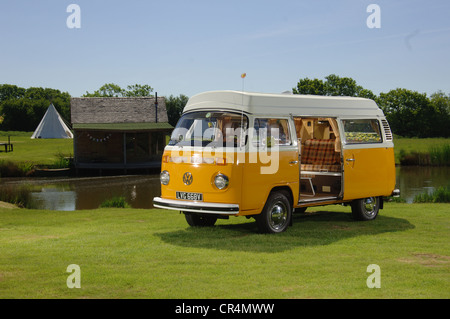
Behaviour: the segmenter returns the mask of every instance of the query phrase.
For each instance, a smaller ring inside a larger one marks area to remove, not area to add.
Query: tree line
[[[70,120],[70,97],[69,93],[60,91],[55,89],[38,87],[22,88],[15,85],[4,84],[0,86],[0,130],[7,131],[34,131],[51,103],[52,103],[64,119]]]
[[[394,134],[406,137],[450,137],[450,95],[437,91],[428,97],[425,93],[421,93],[402,88],[398,88],[385,93],[381,93],[377,96],[370,90],[358,85],[354,79],[331,74],[325,77],[325,80],[317,79],[302,78],[292,90],[294,94],[307,94],[329,96],[347,96],[367,98],[376,101],[386,116]],[[15,85],[3,84],[0,88],[0,131],[34,131],[51,102],[66,122],[70,123],[70,94],[55,89],[38,87],[22,88]],[[82,97],[136,97],[153,96],[154,89],[148,84],[140,84],[128,85],[125,89],[114,83],[107,83],[92,93],[86,92]],[[166,97],[166,107],[170,125],[175,126],[188,100],[186,95],[172,96]]]
[[[67,92],[62,92],[56,89],[37,87],[24,88],[9,84],[2,84],[0,87],[0,131],[34,131],[44,115],[51,102],[66,122],[70,124],[70,101],[71,95]],[[82,97],[138,97],[153,96],[153,88],[146,84],[142,85],[140,84],[128,85],[126,89],[114,83],[107,83],[92,93],[86,92]],[[182,94],[178,96],[169,95],[166,99],[166,106],[170,125],[175,126],[189,97]]]
[[[342,77],[332,74],[325,77],[325,80],[304,78],[300,79],[297,84],[293,89],[293,94],[305,94],[329,96],[347,96],[367,98],[374,100],[383,111],[387,119],[394,134],[406,137],[450,137],[450,95],[439,91],[435,92],[428,97],[426,93],[421,93],[403,88],[393,89],[386,93],[381,93],[377,96],[370,90],[364,88],[356,83],[354,79],[347,77]]]

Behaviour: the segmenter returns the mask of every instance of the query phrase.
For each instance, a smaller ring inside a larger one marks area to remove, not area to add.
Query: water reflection
[[[160,190],[159,175],[143,175],[141,176],[123,176],[103,177],[46,179],[42,178],[18,179],[0,179],[0,186],[7,185],[17,186],[28,185],[31,189],[32,196],[38,208],[53,210],[63,210],[67,211],[98,208],[103,201],[122,195],[133,208],[142,208],[146,209],[153,208],[152,201],[153,197],[160,196]],[[401,191],[401,197],[409,203],[413,201],[415,195],[443,186],[449,186],[450,167],[397,167],[396,171],[397,181],[397,186]]]
[[[416,195],[426,192],[430,192],[440,187],[449,186],[450,167],[446,166],[438,167],[412,166],[405,166],[403,167],[397,167],[396,172],[396,180],[397,186],[401,191],[401,198],[405,199],[409,203],[411,203]]]
[[[132,208],[153,208],[152,202],[153,196],[160,196],[160,190],[159,175],[146,175],[144,176],[122,176],[106,177],[84,178],[49,179],[17,179],[1,180],[1,185],[30,185],[32,197],[37,207],[41,209],[60,210],[66,211],[98,208],[103,201],[114,197],[123,196]]]

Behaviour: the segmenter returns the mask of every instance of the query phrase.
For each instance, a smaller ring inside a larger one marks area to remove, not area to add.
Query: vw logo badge
[[[183,176],[183,181],[185,185],[190,185],[192,183],[193,179],[193,177],[191,173],[190,172],[186,172]]]

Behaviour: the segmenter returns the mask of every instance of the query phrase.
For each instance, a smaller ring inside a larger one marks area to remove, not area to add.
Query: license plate
[[[203,201],[203,195],[200,193],[182,192],[178,192],[177,190],[176,194],[176,198],[178,199],[185,200],[199,201]]]

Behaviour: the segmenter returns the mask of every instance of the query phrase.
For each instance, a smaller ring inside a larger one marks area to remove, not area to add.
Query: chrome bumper
[[[196,202],[179,200],[175,200],[165,199],[158,197],[153,197],[153,206],[157,208],[169,209],[174,210],[179,210],[185,212],[208,213],[213,214],[217,214],[234,215],[239,213],[239,205],[237,204],[208,203],[204,202]]]
[[[394,189],[391,196],[395,197],[399,197],[400,195],[400,190],[398,189]]]

